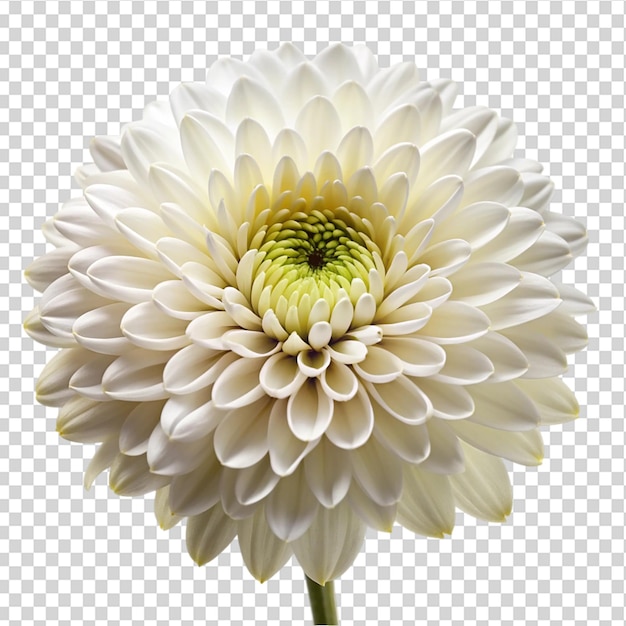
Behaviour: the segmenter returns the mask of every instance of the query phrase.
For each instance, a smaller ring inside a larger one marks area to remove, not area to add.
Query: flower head
[[[44,369],[36,388],[40,402],[59,407],[58,432],[69,440],[101,443],[86,473],[87,486],[108,467],[111,488],[130,497],[156,491],[156,514],[164,528],[186,517],[188,549],[198,563],[208,562],[238,536],[244,560],[256,578],[267,580],[294,553],[309,576],[320,583],[339,577],[357,555],[367,526],[389,531],[395,521],[418,533],[438,537],[453,530],[455,507],[486,520],[502,521],[511,510],[511,488],[502,458],[531,466],[542,461],[540,427],[573,419],[578,411],[576,400],[559,376],[567,369],[566,354],[584,348],[587,334],[573,317],[592,308],[585,295],[551,278],[585,247],[586,231],[576,220],[548,211],[553,185],[535,162],[514,157],[516,126],[484,107],[453,110],[456,87],[449,81],[421,82],[412,63],[381,70],[367,48],[331,46],[310,62],[291,44],[272,52],[256,52],[247,63],[225,58],[212,65],[205,83],[182,84],[166,102],[155,101],[117,137],[97,137],[90,146],[94,162],[77,171],[83,194],[65,204],[43,230],[55,249],[31,265],[26,277],[44,295],[25,323],[35,340],[63,349]]]

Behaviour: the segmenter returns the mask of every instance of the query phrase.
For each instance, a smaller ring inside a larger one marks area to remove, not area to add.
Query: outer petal
[[[229,518],[224,512],[220,504],[217,504],[202,514],[190,517],[187,523],[186,541],[189,554],[198,565],[204,565],[220,554],[231,542],[237,534],[237,523]]]

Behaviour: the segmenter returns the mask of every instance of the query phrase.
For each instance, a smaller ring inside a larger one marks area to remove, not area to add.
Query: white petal
[[[277,133],[284,125],[284,120],[282,114],[282,108],[272,93],[258,82],[248,77],[243,76],[235,82],[229,95],[226,110],[226,119],[229,124],[237,125],[246,117],[254,118],[273,134]]]
[[[373,116],[373,112],[372,105],[367,94],[361,85],[354,80],[347,80],[337,88],[332,96],[332,100],[337,110],[344,128],[350,128],[360,126],[369,126]]]
[[[112,136],[96,136],[90,141],[89,150],[94,162],[102,172],[125,169],[125,166],[121,151],[120,138]]]
[[[156,519],[159,526],[162,530],[168,530],[178,524],[183,518],[172,514],[169,505],[169,495],[170,489],[169,485],[155,491],[154,510]]]
[[[378,404],[397,419],[410,424],[420,424],[426,422],[432,411],[432,406],[428,398],[415,383],[402,374],[392,382],[380,384],[365,383],[366,389]]]
[[[123,187],[105,183],[95,184],[91,185],[85,189],[84,194],[86,200],[93,210],[109,228],[115,229],[115,218],[120,211],[129,207],[140,207],[149,208],[149,203],[141,193],[137,184],[133,179],[131,188]]]
[[[332,362],[330,354],[327,350],[322,350],[321,352],[309,351],[302,351],[298,353],[297,358],[298,367],[303,374],[309,378],[318,377],[325,371]]]
[[[554,183],[545,175],[530,172],[523,174],[522,179],[524,183],[524,193],[522,197],[519,201],[519,205],[525,207],[541,212],[547,207],[554,192]]]
[[[463,344],[446,346],[446,361],[444,366],[434,378],[434,380],[445,383],[456,385],[468,385],[482,382],[488,379],[494,371],[494,367],[488,358],[478,350],[468,345]]]
[[[468,129],[476,138],[476,148],[472,164],[472,166],[481,159],[482,156],[489,147],[497,131],[498,125],[498,116],[496,112],[490,109],[483,107],[476,106],[465,108],[453,113],[442,121],[441,131],[446,131],[449,129]]]
[[[168,229],[160,216],[152,211],[145,209],[133,207],[120,210],[115,218],[116,226],[125,239],[136,248],[145,253],[148,257],[157,258],[156,247],[156,242],[162,238],[171,235],[171,231]]]
[[[373,434],[385,447],[401,459],[410,463],[419,463],[427,457],[430,451],[430,443],[427,428],[425,424],[412,425],[399,421],[377,405],[374,406],[375,417]]]
[[[277,398],[284,398],[289,397],[296,393],[307,377],[301,371],[295,358],[283,352],[279,352],[265,361],[259,373],[259,382],[264,391],[270,396]]]
[[[217,504],[202,514],[190,517],[187,523],[186,538],[187,550],[194,561],[199,565],[203,565],[215,558],[229,545],[236,535],[238,527],[236,522],[230,519],[225,513],[220,504]]]
[[[392,352],[380,347],[369,346],[366,358],[359,363],[354,365],[354,369],[361,379],[373,383],[388,383],[399,377],[403,371],[403,364]]]
[[[267,398],[262,401],[230,411],[221,421],[215,432],[214,439],[215,454],[223,465],[236,469],[249,467],[260,461],[268,453],[268,427],[269,417],[272,405]]]
[[[262,76],[256,68],[252,65],[243,61],[229,57],[222,57],[212,64],[207,73],[206,80],[206,84],[222,93],[227,94],[231,91],[234,83],[242,76],[249,76],[262,81]]]
[[[258,503],[268,495],[274,488],[280,479],[271,469],[268,457],[267,456],[259,462],[251,467],[238,470],[230,470],[226,467],[224,475],[232,471],[236,471],[236,476],[234,488],[234,494],[236,498],[242,505],[247,506]],[[224,499],[224,490],[222,487],[222,498]]]
[[[413,532],[428,536],[443,538],[444,534],[451,534],[455,521],[455,504],[448,476],[431,473],[406,464],[404,471],[404,485],[402,497],[398,504],[398,521],[405,527]]]
[[[523,272],[520,284],[514,289],[498,300],[481,308],[491,321],[491,330],[507,329],[541,317],[549,313],[558,307],[561,301],[558,290],[548,279],[536,274]]]
[[[143,258],[128,256],[115,256],[101,259],[91,265],[87,273],[96,286],[111,299],[134,303],[144,302],[151,299],[153,289],[160,283],[173,277],[164,267],[161,263]]]
[[[187,335],[196,345],[213,350],[224,350],[225,346],[223,338],[226,332],[235,329],[236,326],[231,317],[225,311],[211,311],[198,317],[189,324],[186,330]]]
[[[216,505],[220,500],[220,487],[222,468],[211,446],[207,445],[205,452],[205,456],[199,466],[190,473],[172,478],[171,487],[169,495],[169,507],[173,514],[183,516],[191,516],[200,514]]]
[[[50,286],[54,281],[68,273],[68,262],[76,250],[75,246],[64,246],[64,247],[50,251],[32,262],[24,272],[24,276],[28,283],[37,291],[42,292]]]
[[[307,147],[310,156],[314,158],[325,150],[335,151],[341,135],[341,121],[333,104],[326,98],[322,96],[313,96],[301,110],[295,122],[295,129],[302,137]]]
[[[559,284],[555,285],[559,292],[562,302],[559,308],[559,312],[570,315],[580,315],[593,313],[597,310],[595,305],[591,299],[585,294],[573,287],[568,285]]]
[[[251,359],[241,358],[226,366],[219,374],[213,388],[213,401],[218,408],[230,409],[242,407],[251,404],[266,395],[259,382],[259,374],[262,363],[262,359]]]
[[[320,507],[313,522],[308,531],[291,545],[295,555],[308,577],[321,585],[342,575],[352,564],[361,549],[365,535],[366,526],[352,511],[351,505],[345,502],[332,509]]]
[[[205,388],[199,391],[183,395],[175,395],[169,398],[165,404],[161,413],[160,424],[166,435],[173,440],[183,442],[192,442],[207,435],[215,429],[225,415],[225,411],[216,408],[211,401],[211,390]]]
[[[224,371],[226,367],[236,361],[238,356],[230,352],[221,352],[204,348],[194,344],[186,347],[174,354],[167,364],[163,372],[163,381],[168,393],[182,395],[199,391],[214,383]]]
[[[304,442],[294,436],[289,428],[287,420],[287,404],[286,400],[273,401],[268,424],[267,437],[271,467],[273,471],[281,477],[291,474],[310,450],[316,445],[318,441]]]
[[[508,432],[494,429],[474,423],[467,420],[451,423],[452,428],[459,437],[472,446],[490,454],[508,459],[514,462],[529,466],[535,466],[541,464],[543,457],[543,441],[540,433],[537,429],[521,432]]]
[[[120,327],[122,318],[129,308],[127,303],[114,303],[93,309],[85,313],[77,319],[72,328],[76,340],[87,349],[104,354],[120,355],[132,348],[132,344],[123,334]]]
[[[445,363],[446,353],[442,347],[432,342],[413,337],[385,337],[379,346],[392,354],[402,363],[402,373],[407,375],[420,377],[431,376],[439,372]]]
[[[333,400],[326,395],[316,379],[308,379],[288,401],[287,416],[289,427],[295,436],[304,441],[311,441],[320,437],[327,429],[332,419],[333,413]]]
[[[526,431],[534,428],[538,425],[540,418],[539,412],[527,394],[522,391],[512,382],[504,382],[500,383],[489,383],[472,386],[467,389],[475,402],[475,413],[470,417],[470,421],[497,429],[509,431]]]
[[[512,511],[512,491],[508,475],[502,460],[480,451],[466,444],[462,444],[466,461],[464,472],[450,477],[450,481],[457,506],[467,513],[481,519],[496,522],[503,522]]]
[[[432,310],[430,306],[421,302],[404,305],[388,314],[383,318],[376,316],[375,320],[377,325],[381,330],[385,336],[405,335],[414,333],[426,326],[431,318]]]
[[[292,553],[290,546],[285,542],[281,540],[271,531],[265,518],[265,508],[261,505],[253,515],[246,518],[238,523],[238,539],[242,557],[247,568],[258,581],[263,583],[281,569],[289,559]]]
[[[527,323],[522,327],[530,333],[537,333],[547,338],[555,344],[566,353],[576,352],[583,349],[587,344],[588,338],[586,328],[568,315],[562,313],[562,306],[553,312],[543,317]]]
[[[153,302],[149,301],[138,304],[129,309],[122,319],[120,324],[123,334],[135,345],[148,350],[175,350],[183,347],[190,342],[185,334],[187,321],[170,317],[164,313]]]
[[[420,169],[420,152],[416,145],[408,142],[403,142],[394,144],[390,147],[378,158],[373,166],[373,170],[377,180],[381,182],[385,181],[395,174],[400,173],[406,174],[407,181],[412,184],[417,176]],[[405,138],[404,132],[400,137]]]
[[[399,500],[402,490],[402,462],[396,455],[383,446],[374,438],[370,438],[366,444],[350,452],[350,456],[354,477],[367,496],[383,507],[394,504]]]
[[[320,383],[324,392],[335,401],[344,402],[351,399],[357,393],[358,385],[357,379],[352,369],[346,365],[335,360],[333,360],[320,376]]]
[[[116,359],[115,355],[98,355],[94,354],[86,363],[79,367],[69,380],[69,387],[81,395],[95,400],[104,401],[110,400],[104,389],[102,383],[104,372],[111,364]]]
[[[525,378],[547,378],[566,373],[568,366],[566,354],[550,336],[537,331],[532,328],[526,328],[526,324],[518,327],[504,330],[501,333],[514,343],[524,355],[528,362],[528,368],[524,375]]]
[[[86,490],[89,490],[98,476],[104,471],[110,467],[115,458],[119,453],[117,436],[112,436],[100,445],[89,463],[84,476],[84,486]]]
[[[344,81],[353,79],[358,80],[362,79],[361,70],[355,54],[352,48],[341,44],[331,44],[320,52],[312,61],[319,68],[327,83],[334,86],[343,83]]]
[[[403,231],[410,231],[418,222],[432,218],[437,223],[441,222],[457,209],[462,199],[464,188],[463,180],[460,176],[452,175],[447,175],[435,181],[421,193],[411,193],[402,224]]]
[[[484,354],[490,361],[495,369],[489,380],[491,382],[501,382],[518,378],[524,374],[528,369],[528,361],[521,350],[511,341],[504,336],[498,333],[490,331],[487,334],[472,342],[472,346]]]
[[[454,299],[459,300],[474,306],[482,306],[497,301],[518,286],[522,279],[522,275],[518,269],[503,263],[482,262],[469,264],[458,271],[450,279],[453,286]]]
[[[429,339],[440,344],[452,344],[465,342],[480,337],[488,331],[490,324],[489,318],[480,310],[462,302],[449,301],[444,303],[433,311],[429,321],[420,331],[420,337]]]
[[[580,413],[579,405],[574,394],[561,378],[549,378],[551,379],[529,380],[524,379],[515,381],[515,385],[525,393],[532,401],[538,411],[541,425],[551,425],[564,423],[576,419]]]
[[[154,289],[152,298],[155,305],[167,314],[178,319],[190,320],[199,316],[202,312],[206,311],[207,306],[202,302],[192,295],[182,281],[176,280],[169,280],[161,283]]]
[[[169,99],[173,114],[177,124],[180,124],[186,112],[193,109],[200,109],[219,116],[223,115],[225,108],[226,98],[217,90],[208,85],[198,82],[187,82],[181,84],[174,88],[170,94]]]
[[[365,390],[360,385],[358,393],[350,400],[342,402],[335,402],[332,420],[326,432],[328,439],[339,448],[346,449],[354,449],[364,444],[369,438],[374,426],[374,414],[371,401]]]
[[[114,243],[119,243],[123,241],[120,235],[105,224],[90,208],[84,198],[75,198],[64,203],[61,209],[53,218],[56,230],[70,241],[82,247],[86,247],[99,244]]]
[[[420,263],[424,263],[432,268],[430,274],[432,276],[449,276],[453,274],[465,265],[468,261],[472,252],[471,245],[463,239],[454,239],[441,242],[427,248],[420,257]]]
[[[452,420],[462,419],[470,416],[474,410],[474,402],[465,387],[455,384],[449,384],[444,382],[440,382],[431,378],[424,378],[417,381],[422,391],[428,398],[432,406],[433,415],[441,419]]]
[[[329,322],[320,321],[313,324],[308,335],[308,342],[314,350],[320,350],[328,344],[332,336],[332,332],[333,328]]]
[[[384,117],[374,134],[374,138],[375,154],[379,155],[392,146],[397,143],[397,138],[402,137],[403,141],[414,144],[419,143],[421,125],[421,117],[416,107],[410,104],[403,104],[392,110],[389,114]]]
[[[255,358],[268,357],[280,350],[280,343],[263,333],[258,331],[239,329],[225,331],[223,338],[224,346],[242,357],[251,358]]]
[[[524,184],[520,173],[515,169],[503,166],[492,166],[473,171],[465,177],[465,189],[461,206],[467,206],[476,202],[485,201],[491,201],[500,203],[506,206],[516,206],[524,194]]]
[[[546,229],[541,234],[535,243],[523,253],[510,262],[522,271],[532,272],[546,276],[551,276],[568,265],[572,261],[573,256],[567,243],[558,235]]]
[[[382,69],[372,78],[368,85],[368,92],[378,111],[382,111],[390,104],[396,103],[405,92],[419,83],[419,72],[414,62],[405,62],[388,68]]]
[[[158,401],[154,402],[143,402],[136,405],[128,403],[132,409],[124,421],[120,430],[119,441],[119,448],[121,453],[130,456],[136,456],[145,454],[148,448],[148,443],[151,433],[158,423],[160,419],[163,406],[163,401]]]
[[[164,399],[169,395],[163,384],[163,369],[171,353],[166,352],[156,352],[140,349],[136,349],[119,357],[107,368],[102,377],[102,386],[107,396],[116,399],[131,401],[147,401]]]
[[[60,436],[68,440],[84,443],[93,443],[103,441],[118,432],[127,416],[134,406],[133,404],[121,402],[101,402],[76,395],[62,406],[57,417],[56,429]]]
[[[464,459],[463,450],[460,442],[451,427],[442,419],[434,418],[427,422],[426,426],[428,430],[429,439],[431,443],[430,453],[427,459],[420,463],[420,469],[430,473],[445,475],[452,475],[463,471],[464,467]]]
[[[354,511],[365,522],[367,526],[381,531],[391,533],[396,516],[397,504],[386,505],[384,506],[379,504],[374,501],[359,487],[357,483],[353,482],[349,492],[349,501]]]
[[[498,121],[498,126],[495,134],[490,144],[480,160],[473,166],[477,169],[498,163],[511,156],[515,147],[517,139],[517,130],[513,121],[508,119],[500,118]]]
[[[584,224],[571,217],[551,212],[545,212],[543,216],[547,229],[560,237],[566,242],[570,249],[572,255],[575,256],[583,252],[588,242],[587,231]]]
[[[119,453],[111,465],[109,476],[109,484],[112,490],[117,494],[123,496],[140,496],[160,488],[168,484],[170,480],[168,476],[160,476],[152,474],[148,465],[145,454],[138,456],[128,456]]]
[[[309,528],[320,505],[308,486],[303,468],[298,468],[294,473],[280,480],[270,495],[265,505],[266,519],[270,528],[279,539],[290,542],[300,537]]]
[[[67,348],[76,347],[76,342],[75,338],[66,335],[58,336],[50,332],[41,322],[39,308],[35,307],[25,318],[23,327],[26,333],[35,341],[51,347],[60,348]]]
[[[77,370],[91,359],[92,354],[82,348],[63,349],[51,359],[42,370],[36,385],[36,398],[39,403],[49,406],[61,406],[76,393],[69,388],[69,381]]]
[[[344,451],[336,448],[327,438],[322,437],[318,445],[304,458],[304,467],[308,484],[311,490],[323,507],[332,508],[338,505],[347,495],[352,479],[352,467],[348,456]]]
[[[202,463],[206,455],[207,444],[210,444],[210,436],[197,439],[192,442],[179,442],[169,439],[161,427],[157,425],[151,434],[148,446],[147,459],[153,473],[169,476],[188,474]]]

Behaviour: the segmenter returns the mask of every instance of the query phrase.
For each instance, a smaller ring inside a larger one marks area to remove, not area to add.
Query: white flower
[[[181,84],[167,101],[148,104],[142,120],[127,125],[120,137],[97,137],[90,146],[94,162],[77,173],[84,195],[67,202],[43,230],[55,249],[31,265],[27,279],[44,294],[25,326],[35,340],[63,349],[44,369],[37,386],[40,402],[59,407],[58,430],[67,440],[102,443],[85,474],[87,486],[108,467],[111,487],[122,496],[155,492],[158,522],[167,528],[186,516],[189,554],[199,563],[208,562],[238,536],[245,563],[256,578],[267,580],[294,554],[309,577],[321,583],[336,578],[354,561],[368,526],[389,531],[395,521],[418,533],[439,537],[453,529],[455,506],[480,518],[501,522],[511,510],[511,488],[502,458],[531,466],[541,462],[543,451],[539,427],[572,420],[578,413],[577,401],[559,377],[567,369],[566,354],[585,347],[586,331],[573,318],[593,308],[585,295],[550,278],[585,248],[586,234],[582,224],[547,209],[553,186],[536,162],[512,157],[516,139],[515,124],[482,107],[453,110],[456,87],[449,81],[421,82],[412,63],[381,70],[367,48],[331,46],[310,62],[294,47],[286,44],[274,52],[257,51],[247,63],[225,58],[212,65],[205,83]]]

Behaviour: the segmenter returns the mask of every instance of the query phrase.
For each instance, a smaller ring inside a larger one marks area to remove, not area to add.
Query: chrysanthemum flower
[[[167,101],[148,104],[141,120],[126,125],[120,137],[97,137],[90,146],[94,162],[77,171],[83,194],[65,204],[43,229],[55,249],[33,263],[26,276],[43,295],[25,325],[33,339],[62,349],[45,368],[36,387],[40,402],[60,408],[57,431],[68,440],[101,444],[86,472],[86,486],[108,467],[111,489],[129,497],[155,491],[159,525],[167,528],[187,517],[187,549],[198,564],[210,561],[237,537],[246,566],[261,581],[270,577],[294,554],[309,577],[322,585],[344,573],[360,550],[367,526],[388,531],[396,521],[419,534],[439,537],[452,531],[456,507],[479,518],[502,522],[511,510],[511,488],[503,458],[526,465],[540,464],[543,453],[540,427],[575,419],[578,403],[559,376],[567,369],[566,355],[586,346],[586,331],[573,317],[593,308],[587,297],[552,277],[586,246],[585,228],[575,220],[548,210],[553,185],[536,162],[514,157],[516,126],[487,108],[452,109],[456,88],[450,81],[421,82],[412,62],[381,70],[366,47],[331,46],[310,62],[291,44],[272,52],[258,51],[246,62],[223,58],[210,68],[206,82],[182,84]]]

